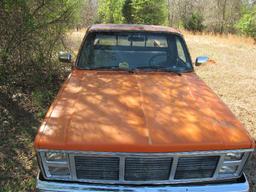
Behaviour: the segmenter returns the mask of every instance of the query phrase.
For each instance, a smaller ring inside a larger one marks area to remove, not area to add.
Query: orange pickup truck
[[[37,180],[37,191],[127,191],[135,192],[146,191],[153,192],[157,191],[172,192],[249,192],[249,186],[243,171],[244,166],[254,148],[254,143],[242,125],[214,92],[195,74],[190,56],[182,34],[173,28],[159,26],[141,25],[126,25],[100,24],[88,28],[70,75],[62,87],[50,108],[39,130],[34,143],[40,168]],[[71,62],[71,54],[62,52],[58,58],[64,62]],[[195,65],[199,66],[209,59],[204,56],[196,59]]]

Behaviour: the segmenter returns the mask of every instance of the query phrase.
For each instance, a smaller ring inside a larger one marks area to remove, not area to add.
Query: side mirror
[[[195,66],[199,66],[203,64],[208,62],[209,58],[206,56],[201,56],[196,58]]]
[[[71,63],[72,56],[71,53],[67,52],[59,52],[59,56],[58,57],[60,62]]]

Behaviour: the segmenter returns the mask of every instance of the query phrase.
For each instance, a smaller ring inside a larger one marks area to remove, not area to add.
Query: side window
[[[183,61],[184,61],[185,64],[187,61],[185,53],[181,42],[179,38],[176,37],[176,41],[177,51],[178,57]]]

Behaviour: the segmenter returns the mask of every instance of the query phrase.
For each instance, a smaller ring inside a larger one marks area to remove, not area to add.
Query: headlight
[[[221,163],[219,168],[218,175],[221,178],[232,178],[240,176],[242,172],[244,166],[247,160],[250,153],[248,152],[239,152],[233,151],[235,152],[229,152],[227,153],[222,155],[222,160],[220,160]]]
[[[222,174],[231,174],[231,175],[235,174],[238,168],[238,165],[223,165],[220,170],[219,173]]]
[[[237,161],[242,159],[244,153],[227,153],[225,156],[224,161]]]
[[[48,170],[51,176],[58,177],[58,176],[62,176],[66,177],[64,176],[69,176],[70,174],[69,168],[67,167],[62,167],[48,166]]]
[[[39,152],[39,157],[40,155],[42,167],[46,177],[48,178],[63,179],[69,179],[71,178],[69,161],[68,154],[61,152],[48,151],[46,152]]]
[[[45,155],[46,161],[66,161],[67,159],[67,155],[65,153],[55,152],[46,152]]]

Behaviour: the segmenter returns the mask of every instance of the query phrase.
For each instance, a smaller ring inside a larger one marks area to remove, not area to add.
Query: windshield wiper
[[[182,75],[180,72],[173,70],[169,68],[164,67],[152,66],[142,66],[134,68],[134,70],[143,70],[150,71],[154,70],[152,71],[166,72],[170,72],[180,76]]]
[[[128,68],[130,69],[121,68],[118,66],[101,66],[99,67],[98,67],[91,68],[87,67],[83,69],[90,70],[104,70],[121,71],[126,71],[130,73],[134,73],[139,70],[147,71],[151,71],[166,72],[170,72],[180,76],[182,76],[182,73],[179,72],[171,69],[170,68],[162,67],[162,68],[158,66],[140,66],[132,69]]]
[[[118,66],[103,66],[99,67],[90,68],[88,67],[83,69],[90,70],[103,70],[118,71],[125,71],[130,73],[134,73],[134,71],[130,69],[121,68]]]
[[[182,76],[182,73],[174,70],[168,69],[163,70],[169,72],[170,72],[175,74],[179,76]]]

